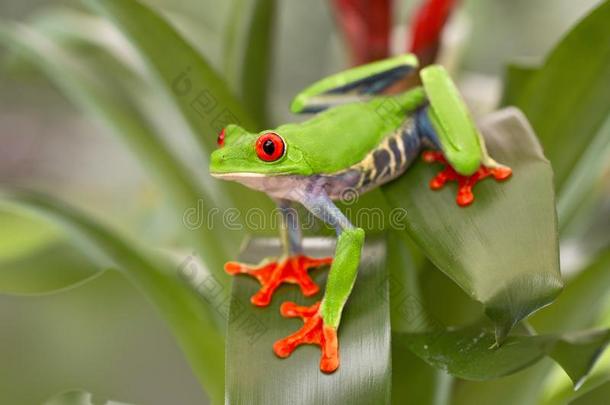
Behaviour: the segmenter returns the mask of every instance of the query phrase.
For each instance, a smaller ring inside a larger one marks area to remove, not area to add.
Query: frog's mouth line
[[[264,175],[259,173],[245,172],[233,172],[229,173],[215,172],[210,172],[210,175],[217,178],[236,177],[260,177]]]
[[[225,180],[240,179],[250,179],[268,177],[274,177],[287,176],[291,174],[285,173],[265,174],[261,173],[245,172],[234,172],[230,173],[214,172],[210,172],[211,176],[216,178]]]

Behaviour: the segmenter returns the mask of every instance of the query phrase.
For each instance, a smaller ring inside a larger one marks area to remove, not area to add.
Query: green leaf
[[[501,184],[488,179],[475,187],[476,200],[472,206],[463,209],[455,203],[455,185],[451,184],[437,192],[429,190],[428,183],[438,171],[437,167],[418,162],[400,179],[383,188],[392,207],[406,213],[401,223],[433,264],[455,281],[469,296],[485,305],[485,312],[496,325],[496,337],[500,342],[518,321],[551,302],[561,292],[562,284],[559,272],[557,228],[551,168],[525,119],[516,109],[509,109],[492,114],[481,128],[486,138],[489,151],[494,158],[512,167],[513,177]]]
[[[234,0],[232,10],[231,17],[228,22],[225,48],[225,69],[230,80],[238,89],[246,107],[262,124],[267,122],[267,98],[272,61],[274,19],[276,11],[276,0]]]
[[[444,370],[457,377],[472,380],[487,380],[512,374],[529,366],[548,355],[556,360],[566,371],[578,388],[590,371],[600,353],[610,341],[610,330],[598,330],[560,335],[509,336],[500,347],[495,347],[495,335],[483,329],[478,325],[458,329],[433,330],[425,333],[405,333],[397,335],[407,347],[431,365]]]
[[[96,11],[110,19],[129,39],[155,73],[166,92],[190,125],[203,153],[209,153],[216,148],[217,135],[227,124],[238,124],[250,130],[257,130],[260,124],[259,120],[254,119],[231,92],[226,82],[192,46],[169,24],[154,11],[140,1],[106,0],[83,0]],[[245,218],[247,208],[256,207],[265,210],[272,210],[272,204],[264,194],[245,189],[240,184],[224,183],[218,187],[233,199],[233,205],[240,209],[240,217]],[[218,278],[224,278],[219,273]]]
[[[606,295],[610,284],[610,251],[607,251],[573,279],[569,281],[564,291],[553,305],[544,308],[531,317],[529,321],[537,331],[545,333],[564,332],[590,327],[603,309],[599,304]],[[476,403],[488,403],[492,401],[499,405],[511,405],[516,401],[521,404],[528,405],[539,404],[538,399],[541,395],[544,385],[540,383],[550,371],[552,363],[548,361],[542,361],[537,365],[512,376],[494,381],[489,381],[484,384],[470,381],[460,384],[455,396],[456,405]],[[519,398],[514,397],[515,392],[520,394]]]
[[[146,77],[146,68],[135,52],[130,46],[128,40],[113,26],[111,22],[97,15],[78,9],[74,9],[59,5],[45,8],[42,12],[36,13],[28,19],[26,25],[53,39],[58,45],[75,48],[81,56],[88,57],[95,48],[105,50],[132,71],[140,82]],[[134,86],[138,81],[130,83]]]
[[[409,350],[405,350],[398,337],[397,333],[406,331],[424,329],[429,326],[427,310],[424,306],[419,280],[420,272],[424,266],[415,259],[416,253],[411,241],[404,239],[405,234],[397,231],[389,231],[388,236],[388,257],[387,266],[390,273],[389,282],[390,306],[392,330],[392,404],[425,404],[448,405],[453,377],[443,371],[432,367]]]
[[[610,379],[605,382],[592,389],[578,396],[569,402],[570,405],[598,405],[606,403],[610,397]]]
[[[554,363],[549,359],[544,359],[531,367],[525,369],[515,374],[500,378],[495,380],[477,381],[461,381],[457,384],[452,397],[452,404],[459,405],[470,405],[474,403],[501,405],[539,405],[539,398],[544,385],[540,382],[544,381]]]
[[[72,237],[75,242],[81,244],[84,252],[97,260],[102,257],[110,261],[154,303],[171,328],[203,387],[215,403],[223,403],[224,347],[223,338],[217,327],[215,309],[208,305],[181,279],[175,266],[155,255],[147,254],[132,242],[127,241],[77,210],[56,200],[37,194],[18,192],[0,194],[0,200],[10,208],[28,212],[52,221],[63,227]]]
[[[95,277],[102,273],[99,265],[95,264],[77,250],[72,244],[59,240],[30,252],[26,255],[8,260],[0,260],[0,293],[21,295],[44,294],[74,287]]]
[[[610,111],[610,41],[606,40],[610,37],[610,2],[604,1],[576,26],[559,44],[551,53],[543,66],[531,78],[515,104],[524,111],[540,139],[547,156],[552,163],[555,174],[555,181],[559,191],[569,176],[580,157],[607,118]]]
[[[2,225],[0,228],[0,245],[2,248],[0,251],[0,260],[10,260],[21,257],[37,249],[45,246],[55,241],[59,238],[59,233],[57,229],[43,222],[33,220],[27,217],[16,215],[10,212],[4,212],[0,211],[0,222]]]
[[[303,325],[301,321],[282,318],[279,313],[280,303],[291,300],[306,306],[320,299],[321,294],[311,299],[302,299],[302,293],[294,286],[281,287],[276,293],[270,306],[265,308],[257,308],[250,304],[249,299],[259,288],[257,281],[249,277],[238,277],[234,281],[227,340],[227,353],[226,396],[227,403],[271,404],[350,403],[383,404],[389,402],[391,378],[389,301],[384,242],[368,239],[364,249],[362,262],[354,289],[343,315],[339,332],[341,365],[335,373],[328,376],[319,370],[320,349],[309,345],[298,348],[288,359],[277,359],[272,350],[273,342],[294,332]],[[255,263],[264,257],[277,253],[281,250],[277,241],[254,239],[241,257],[242,261]],[[315,256],[323,256],[332,254],[330,240],[305,239],[305,251]],[[327,270],[315,270],[314,278],[320,285],[326,279]]]
[[[577,390],[583,383],[599,357],[602,354],[610,340],[610,330],[601,330],[593,333],[579,332],[581,333],[573,333],[563,337],[555,346],[549,355],[559,364],[569,376],[573,382]]]
[[[0,245],[2,249],[0,253],[0,294],[43,294],[57,291],[65,288],[69,288],[86,281],[99,274],[101,267],[91,261],[83,255],[62,237],[57,229],[42,221],[36,221],[30,218],[6,212],[0,212]]]
[[[45,401],[43,405],[130,405],[126,403],[109,400],[102,403],[98,400],[94,401],[93,395],[88,392],[80,390],[71,390],[60,393]]]
[[[520,98],[524,90],[529,85],[530,81],[540,68],[538,67],[514,64],[509,64],[506,69],[504,84],[504,89],[500,105],[505,107],[515,105]]]
[[[610,286],[610,249],[603,253],[576,277],[569,282],[565,290],[553,305],[543,309],[530,319],[530,323],[538,332],[556,332],[573,330],[590,326],[599,315],[603,308],[599,303],[605,296]]]
[[[594,214],[591,209],[604,197],[598,183],[606,176],[604,169],[610,156],[610,115],[596,135],[592,137],[589,145],[572,171],[570,177],[566,180],[559,198],[557,206],[561,236],[569,234],[580,227],[589,225],[588,222]]]
[[[185,167],[172,154],[137,107],[132,103],[129,95],[122,91],[115,81],[108,81],[112,76],[97,73],[82,62],[81,58],[74,56],[34,30],[21,25],[0,26],[0,38],[41,69],[74,103],[105,124],[137,154],[164,187],[175,204],[177,221],[181,221],[186,210],[201,207],[203,212],[210,212],[215,206],[214,202],[204,193]],[[188,233],[194,242],[195,247],[219,281],[226,282],[227,278],[222,269],[229,247],[237,247],[238,239],[219,228],[213,230],[199,229],[195,232]]]
[[[138,1],[108,0],[85,0],[86,4],[115,23],[124,33],[158,75],[162,82],[191,125],[203,150],[210,151],[216,148],[216,136],[225,125],[232,123],[240,123],[245,127],[251,129],[256,128],[256,123],[230,91],[226,83],[190,44],[185,41],[175,29],[149,7]]]
[[[256,0],[232,0],[228,20],[226,23],[223,48],[223,64],[224,74],[228,83],[237,94],[240,90],[241,84],[242,71],[244,67],[240,66],[245,53],[245,47],[247,46],[248,18],[252,14],[247,5],[255,5]]]

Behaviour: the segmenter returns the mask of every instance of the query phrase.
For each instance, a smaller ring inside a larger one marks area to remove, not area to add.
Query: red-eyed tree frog
[[[305,325],[295,333],[276,342],[273,348],[278,357],[287,357],[300,344],[318,344],[321,348],[320,370],[330,373],[339,367],[339,347],[337,333],[343,308],[355,282],[365,235],[363,230],[351,224],[333,202],[350,190],[362,193],[391,181],[404,173],[422,151],[425,162],[441,162],[445,167],[429,184],[435,190],[451,180],[458,182],[457,205],[466,206],[473,202],[472,186],[485,177],[492,176],[497,180],[504,180],[511,176],[511,169],[494,161],[487,153],[484,141],[446,70],[437,64],[420,70],[421,85],[396,95],[382,95],[383,90],[417,69],[418,61],[414,55],[407,54],[353,68],[321,80],[297,95],[291,106],[293,113],[318,113],[313,118],[300,123],[292,123],[255,133],[249,132],[236,125],[228,125],[218,137],[219,148],[211,154],[210,173],[217,178],[239,182],[249,187],[266,193],[278,203],[283,222],[281,234],[285,253],[278,260],[267,260],[257,267],[235,262],[226,263],[225,269],[230,275],[247,274],[258,279],[262,287],[250,300],[256,306],[266,306],[281,283],[297,283],[305,296],[313,296],[320,290],[307,273],[310,268],[331,264],[324,298],[308,308],[291,302],[282,303],[280,311],[284,317],[301,317]],[[297,217],[290,214],[292,203],[300,203],[313,214],[336,229],[337,240],[334,258],[314,258],[303,255],[301,235]]]

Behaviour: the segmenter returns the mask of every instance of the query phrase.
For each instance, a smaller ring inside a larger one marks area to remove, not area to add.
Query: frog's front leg
[[[293,334],[276,342],[273,347],[276,355],[283,358],[288,357],[297,346],[304,344],[316,344],[320,346],[322,353],[320,363],[320,368],[323,372],[332,373],[339,367],[339,347],[337,333],[343,308],[352,290],[356,277],[359,264],[364,237],[364,231],[353,226],[334,204],[322,189],[315,191],[307,191],[300,202],[312,213],[335,228],[338,235],[334,259],[328,278],[325,294],[322,301],[308,307],[300,306],[292,302],[283,303],[280,310],[282,315],[286,317],[300,317],[304,323],[303,327]]]
[[[419,111],[417,118],[420,135],[431,142],[439,151],[428,151],[423,153],[423,159],[429,163],[437,162],[446,166],[430,183],[431,189],[440,189],[449,181],[455,181],[459,184],[456,200],[459,206],[467,206],[475,200],[472,189],[478,182],[488,177],[492,177],[499,181],[507,180],[512,175],[512,170],[508,167],[498,163],[490,157],[487,151],[484,140],[460,95],[455,85],[444,68],[438,65],[432,65],[422,70],[420,74],[427,98],[430,105]]]
[[[237,262],[229,262],[225,264],[225,271],[231,275],[246,274],[256,278],[261,285],[260,290],[251,297],[251,302],[258,306],[267,306],[271,301],[273,294],[282,283],[290,283],[299,285],[304,296],[314,296],[320,289],[308,274],[308,270],[332,263],[332,258],[313,258],[303,254],[297,211],[292,208],[288,200],[278,200],[278,209],[281,220],[280,229],[283,253],[281,257],[274,259],[267,259],[257,266],[252,266]]]

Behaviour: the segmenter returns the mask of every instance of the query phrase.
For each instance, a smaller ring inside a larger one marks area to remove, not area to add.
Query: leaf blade
[[[178,33],[173,27],[151,9],[138,1],[108,0],[110,1],[85,0],[86,4],[115,23],[131,40],[151,66],[159,75],[162,83],[170,93],[192,127],[203,150],[210,151],[216,148],[216,136],[225,125],[231,123],[241,123],[248,128],[256,127],[255,122],[231,92],[223,79]],[[214,120],[219,113],[232,115],[224,120],[235,118],[232,122],[221,122]],[[206,112],[205,102],[213,102],[213,111]],[[155,37],[149,36],[150,32],[155,32]]]
[[[272,304],[265,308],[256,308],[250,304],[249,298],[257,290],[258,283],[251,278],[239,277],[234,280],[233,296],[240,301],[231,304],[227,342],[227,402],[260,404],[279,403],[307,404],[316,403],[388,403],[390,399],[390,327],[387,277],[383,263],[385,255],[383,242],[368,240],[364,247],[363,260],[355,287],[343,314],[341,326],[339,330],[341,365],[335,373],[327,376],[319,370],[320,350],[313,346],[303,346],[286,359],[277,359],[272,350],[272,342],[293,332],[303,324],[300,320],[287,320],[279,316],[279,305],[288,299],[305,305],[311,304],[321,296],[306,299],[304,304],[301,293],[293,286],[280,288],[275,294]],[[255,262],[262,257],[276,254],[280,249],[278,241],[255,239],[241,257],[242,261]],[[306,252],[315,256],[327,256],[331,252],[328,240],[305,239]],[[240,323],[250,317],[257,319],[264,328],[260,334],[254,335]],[[316,270],[313,278],[321,285],[326,276],[326,270]],[[260,370],[264,370],[264,379],[260,375]]]
[[[555,172],[555,180],[559,191],[592,137],[596,134],[606,119],[610,111],[610,43],[606,40],[610,35],[610,26],[606,23],[610,18],[610,1],[601,4],[576,26],[559,44],[551,53],[545,63],[531,78],[526,88],[516,102],[517,107],[521,108],[530,120],[544,147],[546,154],[551,161]]]
[[[401,209],[408,213],[403,223],[409,234],[433,263],[473,298],[485,304],[485,312],[495,322],[498,341],[502,339],[518,321],[551,302],[561,290],[562,283],[559,271],[558,241],[551,168],[530,128],[518,110],[510,109],[493,114],[482,127],[491,155],[513,168],[514,176],[502,185],[489,180],[476,187],[477,200],[472,206],[465,209],[456,206],[452,186],[437,193],[427,189],[427,182],[434,177],[435,168],[417,162],[402,178],[382,188],[394,209]],[[537,255],[523,255],[522,251],[536,251]]]
[[[576,387],[582,384],[601,353],[610,341],[610,330],[602,330],[582,331],[575,333],[540,335],[523,335],[511,336],[499,347],[494,347],[495,341],[494,334],[481,329],[480,324],[470,327],[433,331],[425,333],[400,334],[398,338],[403,340],[406,346],[431,365],[446,371],[457,377],[469,380],[485,380],[498,378],[513,374],[530,366],[546,356],[552,357],[568,374]]]
[[[227,124],[238,124],[251,131],[257,131],[261,123],[242,104],[232,93],[222,76],[163,18],[151,8],[139,1],[105,0],[82,0],[90,7],[113,22],[130,40],[156,76],[170,98],[177,106],[191,128],[194,136],[204,154],[209,153],[217,148],[217,136]],[[246,209],[253,207],[272,210],[272,205],[266,196],[250,190],[244,190],[239,184],[223,183],[219,188],[232,199],[233,204],[240,209],[240,219],[247,215]],[[224,275],[218,274],[219,279],[225,279]],[[154,38],[148,33],[155,32]]]
[[[0,293],[14,295],[35,295],[53,293],[66,289],[75,287],[96,277],[102,273],[104,269],[87,258],[76,250],[74,246],[63,240],[59,240],[39,248],[22,257],[0,261]]]
[[[241,80],[242,95],[246,108],[266,126],[268,116],[267,107],[269,82],[272,63],[272,56],[273,25],[276,12],[276,0],[256,0],[248,33],[248,42],[246,46]]]
[[[94,76],[92,71],[77,58],[42,35],[34,30],[22,25],[0,26],[0,40],[4,40],[41,69],[73,102],[95,118],[100,120],[106,125],[138,155],[168,192],[169,197],[173,200],[178,220],[182,220],[187,210],[201,206],[206,213],[212,211],[216,204],[206,193],[202,191],[187,169],[169,151],[146,119],[126,94],[112,92],[118,88],[105,81],[101,75]],[[221,229],[205,230],[187,233],[194,245],[210,269],[221,282],[225,283],[229,280],[221,269],[228,255],[228,251],[231,246],[236,247],[236,240]]]
[[[160,258],[147,254],[133,243],[116,234],[85,214],[61,202],[40,194],[26,192],[6,191],[0,194],[0,201],[9,208],[39,216],[60,225],[69,234],[84,247],[84,252],[94,258],[105,257],[113,262],[156,306],[169,325],[202,385],[215,403],[223,403],[224,339],[216,324],[216,312],[197,296],[183,280],[179,279],[174,267]]]

